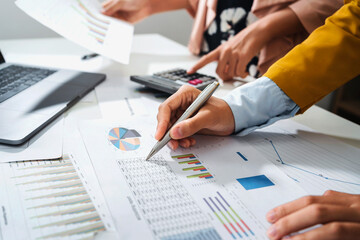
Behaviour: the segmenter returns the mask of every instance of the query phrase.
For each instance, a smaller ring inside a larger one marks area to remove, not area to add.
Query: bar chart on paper
[[[272,186],[275,184],[264,175],[259,175],[257,176],[253,176],[244,178],[240,178],[236,179],[246,190],[250,190],[262,188]]]
[[[197,178],[200,179],[211,179],[214,177],[213,176],[208,170],[197,158],[194,154],[190,153],[190,154],[175,155],[171,157],[176,160],[179,165],[183,167],[182,171],[187,173],[189,175],[185,176],[189,179]]]
[[[8,218],[7,224],[0,226],[6,239],[77,239],[90,237],[96,232],[105,230],[104,225],[99,215],[73,165],[70,159],[64,159],[56,161],[41,161],[17,162],[0,165],[0,169],[1,189],[7,189],[0,192],[0,199],[2,203],[2,211],[7,214]],[[22,229],[21,233],[16,229]]]
[[[72,8],[84,18],[83,23],[88,29],[89,30],[88,35],[92,37],[96,42],[100,44],[104,44],[106,37],[107,32],[110,25],[110,21],[101,17],[101,15],[95,13],[88,8],[82,1],[78,0],[72,6]]]
[[[233,239],[239,239],[251,237],[255,236],[254,232],[250,228],[248,225],[233,208],[220,192],[217,192],[215,196],[211,197],[203,198],[204,201],[211,211],[216,217],[216,218],[223,226],[229,234]]]

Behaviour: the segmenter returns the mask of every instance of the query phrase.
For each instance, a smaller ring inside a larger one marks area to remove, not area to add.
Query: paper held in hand
[[[101,6],[99,2],[95,0],[17,0],[16,5],[26,13],[44,25],[66,38],[92,51],[122,63],[127,64],[129,61],[134,28],[131,24],[101,14]]]

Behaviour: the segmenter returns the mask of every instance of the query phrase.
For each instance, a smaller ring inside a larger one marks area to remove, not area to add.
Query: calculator
[[[185,69],[175,68],[177,69],[173,69],[156,73],[152,75],[138,76],[131,76],[130,80],[141,84],[151,88],[172,94],[176,92],[181,86],[185,85],[189,85],[194,87],[200,90],[202,90],[208,85],[217,80],[215,77],[210,76],[198,73],[188,74]]]

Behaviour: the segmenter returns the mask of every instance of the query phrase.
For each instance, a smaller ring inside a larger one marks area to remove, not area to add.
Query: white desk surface
[[[177,67],[187,68],[193,65],[198,58],[190,54],[186,47],[166,38],[156,34],[146,34],[144,35],[135,35],[133,44],[131,57],[129,65],[123,65],[102,57],[98,57],[87,61],[82,61],[81,56],[89,53],[89,51],[62,38],[30,39],[4,40],[0,40],[0,48],[7,61],[28,64],[51,67],[74,69],[93,72],[102,72],[108,75],[108,79],[102,84],[112,84],[112,81],[117,81],[116,84],[122,84],[126,85],[130,84],[129,75],[147,74],[166,69]],[[360,126],[316,106],[312,106],[307,112],[302,115],[294,117],[294,120],[326,135],[337,138],[339,140],[360,148]],[[82,119],[95,118],[101,116],[97,106],[96,101],[92,103],[83,100],[70,110],[75,116],[79,116]],[[222,96],[235,86],[231,83],[226,83],[217,91],[216,96]],[[215,70],[216,64],[214,63],[205,67],[201,72],[211,75],[215,75]]]

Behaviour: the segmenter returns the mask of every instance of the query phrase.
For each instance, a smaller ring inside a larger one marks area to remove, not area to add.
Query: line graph
[[[359,158],[360,150],[347,145],[326,135],[308,130],[304,127],[290,121],[287,121],[256,131],[241,139],[251,145],[257,150],[270,162],[274,164],[290,178],[293,180],[309,194],[316,195],[322,194],[327,190],[332,190],[355,194],[360,193],[360,163]]]
[[[358,183],[347,181],[342,180],[330,177],[328,177],[323,174],[318,173],[310,171],[300,167],[298,167],[294,165],[286,163],[281,157],[272,140],[265,138],[265,140],[269,142],[274,150],[279,159],[278,160],[281,164],[298,170],[315,176],[322,178],[326,180],[334,181],[342,183],[350,184],[358,186],[360,186],[360,183]],[[292,178],[296,181],[298,181],[299,180]]]

